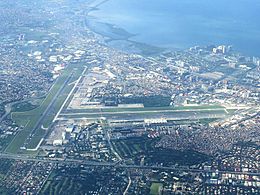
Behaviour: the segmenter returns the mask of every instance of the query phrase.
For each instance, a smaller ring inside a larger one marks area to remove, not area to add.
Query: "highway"
[[[6,104],[5,107],[5,112],[3,116],[1,117],[0,118],[0,123],[10,114],[12,107],[12,105],[16,104],[14,103],[8,103],[10,104]]]
[[[0,159],[9,159],[26,161],[43,162],[47,163],[51,163],[68,164],[66,165],[75,164],[97,167],[109,167],[113,168],[134,169],[141,169],[139,170],[146,169],[156,169],[168,171],[175,171],[203,173],[212,173],[217,171],[215,170],[210,170],[196,169],[185,167],[176,167],[156,166],[151,166],[131,165],[121,164],[117,162],[102,162],[85,160],[69,159],[48,158],[33,158],[29,156],[23,155],[8,154],[4,153],[0,153]],[[255,173],[249,172],[244,172],[224,171],[220,171],[219,169],[218,173],[227,174],[225,173],[232,174],[242,174],[252,176],[260,176],[260,172]]]
[[[132,181],[130,176],[128,176],[128,180],[129,180],[128,184],[123,194],[124,195],[126,195],[131,185]]]

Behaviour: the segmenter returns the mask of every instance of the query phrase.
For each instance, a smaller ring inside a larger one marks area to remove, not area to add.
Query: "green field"
[[[44,99],[43,98],[39,98],[39,99],[30,100],[19,102],[21,103],[17,103],[13,105],[12,104],[12,108],[11,111],[14,112],[25,112],[30,111],[37,108],[38,107],[39,107]]]
[[[63,87],[65,81],[69,78],[69,83],[73,82],[78,79],[82,72],[85,67],[79,65],[75,66],[70,66],[65,69],[61,75],[56,81],[43,101],[39,107],[30,111],[26,112],[15,112],[11,113],[11,118],[15,121],[17,125],[25,127],[18,133],[6,149],[6,152],[14,153],[18,152],[20,148],[25,142],[27,138],[35,127],[39,119],[53,99],[58,92],[61,87]],[[51,124],[56,114],[59,110],[66,98],[69,93],[73,87],[73,85],[66,85],[59,96],[56,98],[50,113],[48,113],[41,123],[44,128],[48,128]],[[28,148],[35,148],[39,142],[41,138],[45,135],[46,131],[39,128],[32,137],[28,144]],[[74,72],[71,77],[72,70]]]
[[[159,189],[164,186],[163,185],[162,183],[152,183],[151,187],[150,188],[150,195],[158,195],[159,193]]]
[[[199,119],[198,122],[202,124],[209,124],[219,119],[217,118],[207,118],[203,119]]]
[[[8,194],[7,190],[3,187],[0,187],[0,194],[3,195],[8,195]]]
[[[208,110],[210,109],[215,110],[220,109],[224,109],[224,107],[219,105],[201,105],[197,106],[185,106],[169,107],[171,106],[165,107],[147,107],[141,108],[143,107],[137,108],[118,107],[104,107],[100,109],[100,108],[81,109],[70,109],[65,112],[68,113],[82,113],[87,112],[85,113],[96,112],[101,112],[99,111],[106,112],[117,112],[136,111],[161,111],[172,111],[191,110]]]
[[[65,166],[61,169],[55,169],[49,177],[39,193],[39,194],[50,195],[66,194],[66,195],[101,194],[106,194],[104,193],[93,193],[95,192],[99,192],[100,189],[105,188],[108,190],[109,187],[108,182],[111,178],[115,178],[114,184],[121,188],[126,185],[123,181],[119,180],[120,177],[115,174],[110,172],[112,171],[108,169],[94,169],[91,171],[84,168],[80,168],[80,166],[74,167],[69,167]],[[115,186],[111,186],[112,188]]]
[[[141,137],[139,138],[128,138],[130,139],[112,141],[112,144],[116,151],[119,155],[125,158],[131,158],[134,160],[136,159],[137,162],[135,163],[139,163],[138,161],[140,160],[139,157],[141,153],[143,154],[147,151],[152,150],[153,145],[156,141],[156,139],[152,140],[147,138],[148,137]]]
[[[222,118],[226,116],[227,114],[224,109],[215,109],[209,110],[205,109],[199,110],[172,110],[166,109],[164,110],[136,110],[128,111],[106,112],[102,112],[97,110],[96,113],[92,111],[93,112],[67,113],[61,114],[60,117],[67,119],[81,119],[79,118],[97,119],[103,117],[107,118],[107,120],[142,120],[148,118],[165,118],[170,119],[172,118],[178,120],[183,119],[187,119],[191,120],[192,119],[213,118]]]
[[[180,164],[189,166],[201,163],[206,161],[210,159],[210,156],[191,150],[180,151],[155,147],[156,143],[158,142],[160,138],[151,139],[146,136],[136,137],[124,139],[114,140],[112,142],[113,147],[118,154],[124,159],[128,160],[129,163],[140,164],[143,157],[144,157],[143,164],[147,165],[155,163],[171,166],[175,164]]]

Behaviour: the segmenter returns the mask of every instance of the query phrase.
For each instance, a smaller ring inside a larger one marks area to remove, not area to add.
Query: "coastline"
[[[99,7],[105,3],[109,1],[110,0],[94,0],[91,4],[90,2],[89,10],[87,10],[86,20],[85,23],[88,28],[93,32],[103,37],[104,41],[107,45],[125,52],[128,53],[135,53],[140,54],[145,56],[156,55],[157,55],[167,50],[173,50],[171,51],[175,50],[171,48],[164,48],[141,42],[130,40],[138,34],[133,34],[124,29],[119,26],[109,23],[100,21],[99,19],[95,17],[90,15],[90,13],[99,10]]]
[[[207,45],[232,45],[236,52],[240,53],[243,55],[259,57],[259,53],[258,44],[260,40],[255,36],[256,29],[248,30],[248,36],[251,32],[253,38],[245,38],[247,32],[239,31],[241,25],[235,24],[231,17],[224,21],[222,26],[217,22],[218,27],[214,27],[214,20],[210,19],[203,19],[203,14],[200,19],[202,24],[200,27],[205,27],[206,31],[199,32],[198,29],[188,28],[186,30],[187,25],[182,26],[182,22],[177,22],[176,26],[178,33],[162,33],[160,38],[160,34],[152,33],[152,35],[145,31],[133,30],[135,25],[134,21],[130,26],[127,24],[122,23],[122,19],[120,22],[116,22],[112,19],[106,20],[106,16],[114,15],[114,9],[111,10],[111,5],[116,5],[114,0],[94,0],[89,4],[93,9],[90,10],[88,14],[87,20],[91,21],[90,30],[105,38],[107,44],[124,51],[132,53],[142,53],[142,49],[144,54],[156,54],[166,50],[172,51],[185,50],[196,45],[206,46]],[[145,28],[150,26],[145,25],[141,27],[140,20],[136,25],[139,27]],[[129,16],[136,19],[134,14],[131,14],[131,7]],[[121,13],[124,18],[124,12],[119,10],[119,17]],[[107,3],[108,3],[104,10],[102,6]],[[95,11],[102,13],[95,14],[91,14]],[[166,30],[161,32],[168,32],[168,26]],[[122,11],[126,11],[124,5]],[[188,14],[187,20],[188,22],[190,18]],[[107,7],[109,13],[106,14]],[[227,22],[231,20],[231,24]],[[213,28],[209,28],[209,24]],[[152,26],[150,30],[154,30]],[[252,21],[251,27],[254,23]],[[186,18],[182,21],[185,22]],[[184,11],[185,14],[188,11]],[[129,29],[133,29],[130,32]],[[166,37],[169,37],[169,41]],[[163,42],[160,42],[161,38]],[[181,29],[179,32],[178,28]],[[196,23],[196,18],[194,22]],[[194,32],[193,34],[189,32]],[[155,25],[159,22],[155,23]]]

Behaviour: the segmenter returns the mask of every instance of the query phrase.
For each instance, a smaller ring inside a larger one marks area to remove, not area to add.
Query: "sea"
[[[164,48],[183,49],[198,45],[219,45],[223,44],[228,45],[232,45],[235,50],[246,55],[260,57],[260,0],[219,0],[215,1],[205,0],[106,0],[89,14],[97,22],[108,24],[123,30],[131,35],[127,39],[142,43]]]

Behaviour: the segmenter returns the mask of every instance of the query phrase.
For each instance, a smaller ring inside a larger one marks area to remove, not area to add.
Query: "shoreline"
[[[95,11],[100,10],[99,7],[100,6],[109,1],[110,0],[94,0],[87,11],[86,20],[85,22],[87,27],[94,33],[98,34],[104,38],[104,42],[109,46],[127,53],[135,53],[140,54],[145,56],[158,55],[165,51],[171,51],[180,50],[182,49],[165,48],[157,46],[143,42],[140,42],[133,40],[130,39],[138,35],[129,32],[123,28],[121,28],[121,27],[111,23],[103,22],[94,16],[91,16],[90,13]],[[95,5],[92,4],[94,3]]]
[[[106,22],[102,21],[102,19],[97,16],[89,15],[92,12],[100,10],[100,6],[110,1],[111,0],[94,0],[89,4],[93,9],[89,10],[87,20],[91,21],[94,25],[92,26],[88,26],[90,30],[103,37],[107,41],[105,41],[108,45],[120,50],[124,51],[128,53],[136,53],[146,55],[157,55],[165,51],[183,51],[195,46],[196,45],[206,46],[209,45],[233,45],[236,52],[246,56],[253,57],[260,57],[256,50],[248,50],[246,45],[244,46],[235,41],[236,42],[230,43],[225,41],[219,41],[215,40],[211,42],[205,43],[200,43],[183,46],[175,46],[171,44],[165,46],[156,44],[158,45],[151,44],[141,40],[135,40],[134,36],[138,36],[138,34],[134,34],[129,32],[125,29],[111,22]],[[99,26],[100,29],[96,28],[94,23],[96,22],[104,27],[106,32],[102,32],[104,29]],[[116,30],[119,30],[121,32],[119,34],[115,33]],[[107,35],[111,33],[113,35]]]

